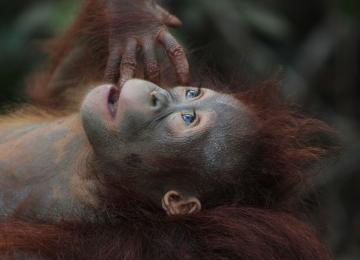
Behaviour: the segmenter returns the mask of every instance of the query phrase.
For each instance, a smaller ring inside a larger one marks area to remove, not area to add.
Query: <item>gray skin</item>
[[[255,127],[251,114],[244,104],[230,95],[222,94],[205,88],[201,89],[189,87],[177,87],[166,90],[150,82],[135,79],[128,81],[121,90],[118,102],[111,114],[107,101],[110,93],[114,87],[107,85],[96,88],[86,97],[81,110],[81,114],[85,131],[96,155],[103,161],[116,167],[104,166],[108,174],[120,179],[132,178],[133,182],[131,188],[138,193],[142,193],[158,204],[162,197],[164,209],[170,214],[182,213],[181,209],[168,209],[164,204],[171,202],[163,200],[166,194],[175,194],[173,200],[197,201],[199,207],[194,211],[201,209],[201,198],[206,194],[216,190],[218,184],[231,177],[235,170],[245,168],[247,158],[251,153],[251,147],[247,146],[254,133]],[[155,158],[170,161],[178,161],[174,164],[160,165]],[[188,121],[183,118],[184,114],[189,116],[193,119]],[[175,174],[171,167],[175,167],[180,174]]]
[[[101,203],[97,197],[98,191],[104,188],[99,182],[102,178],[110,177],[119,181],[131,179],[131,185],[126,187],[135,192],[143,194],[166,211],[169,215],[193,213],[201,209],[203,195],[216,190],[217,184],[234,171],[245,167],[247,158],[252,150],[246,146],[255,129],[251,114],[245,105],[231,96],[206,89],[198,89],[190,87],[178,87],[167,90],[146,81],[134,79],[127,81],[121,90],[117,102],[109,102],[117,91],[114,86],[104,85],[94,88],[86,97],[78,114],[49,122],[37,122],[3,127],[0,123],[0,152],[0,165],[0,214],[4,217],[15,215],[36,216],[43,219],[52,220],[95,219],[97,209],[101,210]]]

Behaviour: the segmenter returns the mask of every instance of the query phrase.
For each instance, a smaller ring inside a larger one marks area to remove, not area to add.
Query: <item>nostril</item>
[[[159,103],[159,100],[156,95],[156,91],[154,91],[150,94],[151,98],[151,105],[155,107],[157,107]]]

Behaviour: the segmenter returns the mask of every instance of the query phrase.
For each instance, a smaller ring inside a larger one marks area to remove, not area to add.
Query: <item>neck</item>
[[[41,121],[39,120],[0,124],[0,194],[0,198],[9,197],[6,201],[0,201],[0,206],[3,202],[8,215],[12,213],[11,209],[16,209],[19,205],[26,204],[30,211],[41,216],[46,215],[50,212],[60,212],[69,218],[74,212],[79,213],[79,208],[86,208],[87,205],[95,203],[91,193],[94,185],[86,162],[93,156],[91,147],[87,140],[78,114],[54,120]],[[23,211],[27,212],[26,207]],[[65,217],[61,215],[56,217]]]

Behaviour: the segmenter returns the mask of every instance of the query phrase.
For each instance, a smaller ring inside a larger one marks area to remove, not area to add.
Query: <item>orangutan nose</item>
[[[119,101],[120,104],[125,102],[129,108],[133,108],[134,110],[141,111],[146,114],[156,112],[160,112],[164,110],[169,104],[169,95],[167,91],[152,83],[147,81],[136,79],[132,79],[125,83],[121,90]]]
[[[159,87],[158,88],[151,92],[150,94],[151,106],[152,106],[154,110],[161,110],[168,106],[169,102],[168,96],[166,90],[163,89]]]

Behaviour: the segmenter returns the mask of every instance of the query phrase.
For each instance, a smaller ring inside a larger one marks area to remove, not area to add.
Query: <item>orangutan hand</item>
[[[168,30],[168,27],[177,27],[182,25],[181,21],[176,17],[165,10],[153,1],[147,0],[109,0],[107,3],[107,11],[110,15],[109,23],[109,28],[110,32],[109,37],[109,56],[105,76],[105,80],[115,83],[117,82],[121,86],[128,80],[134,77],[137,67],[137,55],[140,50],[144,58],[144,74],[146,79],[155,83],[159,83],[160,79],[160,70],[156,55],[155,49],[157,45],[163,46],[175,70],[177,78],[180,84],[187,85],[190,79],[188,61],[184,49],[177,41]]]

